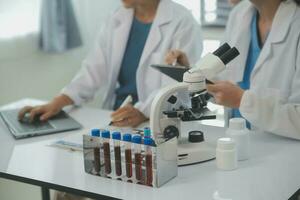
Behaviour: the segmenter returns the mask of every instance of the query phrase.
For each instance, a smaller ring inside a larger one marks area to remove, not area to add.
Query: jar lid
[[[218,149],[223,150],[231,150],[235,149],[236,145],[235,141],[233,139],[229,138],[220,138],[219,140],[218,138],[217,147]]]
[[[243,118],[232,118],[231,120],[230,118],[229,125],[229,129],[234,130],[242,130],[246,129],[246,120]]]

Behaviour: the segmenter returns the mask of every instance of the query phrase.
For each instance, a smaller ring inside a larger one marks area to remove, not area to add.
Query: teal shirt
[[[243,89],[246,90],[250,88],[250,78],[253,70],[261,51],[261,48],[259,40],[257,25],[257,21],[258,13],[256,12],[253,17],[252,19],[251,26],[251,40],[248,53],[245,70],[244,71],[243,80],[237,84]],[[242,117],[240,112],[239,109],[233,109],[232,116],[235,117]],[[248,128],[250,128],[250,124],[248,122],[247,124]]]
[[[145,45],[151,28],[152,23],[146,24],[143,23],[134,18],[133,21],[130,33],[125,52],[123,58],[118,78],[119,88],[116,89],[116,100],[114,106],[115,111],[120,106],[127,96],[130,95],[133,97],[133,103],[137,103],[138,99],[136,81],[136,74]]]

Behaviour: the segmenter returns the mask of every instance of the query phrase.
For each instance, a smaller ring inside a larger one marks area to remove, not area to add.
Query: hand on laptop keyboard
[[[36,120],[42,121],[42,122],[46,121],[50,118],[58,114],[62,109],[65,106],[73,104],[73,102],[68,96],[64,95],[60,95],[52,100],[52,101],[44,105],[34,107],[30,106],[27,106],[22,109],[21,110],[18,115],[19,122],[20,121],[24,121],[22,120],[28,121],[31,123],[35,121]]]
[[[40,115],[36,115],[33,119],[32,122],[30,118],[30,113],[26,113],[22,119],[20,119],[18,120],[22,123],[28,124],[33,123],[37,123],[41,122],[39,118],[40,118]]]
[[[51,103],[40,106],[33,107],[31,106],[27,106],[21,109],[18,115],[18,118],[20,122],[28,123],[41,122],[47,121],[50,118],[54,116],[59,112],[61,111],[61,108],[55,107],[54,107]]]

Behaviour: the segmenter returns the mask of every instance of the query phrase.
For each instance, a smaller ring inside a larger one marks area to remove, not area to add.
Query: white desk
[[[84,172],[82,152],[72,152],[67,150],[46,146],[52,141],[73,134],[79,134],[79,131],[51,135],[27,139],[16,141],[0,121],[0,177],[6,178],[46,187],[52,189],[56,189],[83,195],[93,198],[102,199],[126,199],[130,200],[141,199],[155,200],[164,199],[178,200],[187,199],[199,199],[203,200],[216,199],[222,199],[217,196],[223,196],[223,199],[242,200],[285,200],[292,196],[300,187],[300,142],[268,134],[261,134],[253,133],[251,136],[251,160],[240,162],[238,169],[230,172],[218,171],[215,166],[215,160],[197,165],[179,168],[179,176],[158,189],[92,176]],[[82,108],[71,111],[71,115],[80,122],[87,128],[104,126],[110,121],[108,112],[89,108]],[[217,137],[223,134],[216,131],[210,133],[206,133],[206,138],[210,141],[215,141]]]

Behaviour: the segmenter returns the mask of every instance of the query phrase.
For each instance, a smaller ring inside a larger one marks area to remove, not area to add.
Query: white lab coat
[[[246,91],[242,99],[240,107],[241,114],[250,122],[255,129],[293,138],[300,139],[300,9],[293,0],[287,0],[281,4],[275,16],[270,32],[255,66],[250,79],[250,90]],[[250,42],[250,25],[255,9],[249,1],[242,1],[232,12],[227,27],[225,39],[230,45],[236,46],[240,52],[240,56],[233,61],[222,74],[222,78],[236,82],[242,81]]]
[[[182,6],[169,0],[161,0],[158,7],[157,13],[152,25],[137,71],[136,79],[139,102],[135,105],[145,116],[149,117],[152,100],[159,89],[165,85],[175,82],[161,73],[150,67],[151,64],[159,64],[164,63],[164,58],[168,51],[175,48],[185,50],[193,62],[200,58],[202,50],[202,39],[199,25],[188,10]],[[105,95],[103,108],[111,109],[115,100],[115,90],[118,85],[118,77],[124,53],[128,39],[134,14],[133,9],[128,9],[121,7],[110,18],[103,27],[98,40],[94,51],[84,60],[82,69],[69,85],[64,88],[62,93],[67,95],[78,105],[85,101],[92,99],[99,88],[107,87],[107,92]]]

